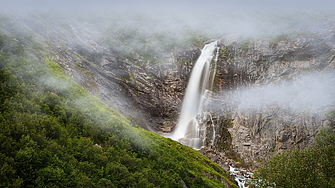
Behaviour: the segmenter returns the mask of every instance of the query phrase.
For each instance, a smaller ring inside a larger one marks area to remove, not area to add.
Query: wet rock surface
[[[207,111],[211,116],[212,120],[208,119],[203,123],[207,125],[206,147],[199,150],[227,170],[229,166],[243,166],[252,170],[258,167],[275,153],[296,147],[304,147],[312,145],[321,126],[334,125],[334,121],[325,114],[302,114],[277,108],[273,106],[261,111],[239,109],[229,96],[244,88],[250,88],[287,80],[293,80],[303,73],[329,71],[334,71],[335,65],[335,30],[329,26],[334,23],[330,21],[322,25],[323,30],[312,34],[300,34],[293,37],[286,37],[275,40],[264,40],[260,39],[246,40],[235,35],[229,35],[218,40],[219,53],[213,91]],[[121,52],[109,49],[99,44],[94,37],[84,39],[77,35],[71,36],[63,36],[62,41],[58,41],[61,31],[49,32],[49,50],[54,53],[53,59],[61,65],[69,76],[92,94],[100,98],[106,103],[129,119],[135,125],[160,133],[170,133],[177,123],[185,90],[193,65],[200,54],[201,46],[193,45],[183,48],[177,47],[159,63],[148,62],[136,54],[131,58],[127,57]],[[71,27],[75,34],[76,28]],[[67,43],[60,45],[66,39]],[[295,32],[299,33],[299,28]],[[213,143],[213,134],[215,138]]]
[[[223,91],[231,95],[240,90],[246,88],[256,87],[270,83],[296,79],[301,74],[312,72],[334,71],[333,68],[335,63],[333,50],[334,46],[327,43],[329,42],[322,37],[300,36],[290,40],[286,39],[273,43],[266,41],[256,41],[249,43],[247,48],[242,48],[243,41],[236,41],[232,42],[227,39],[220,40],[224,46],[218,63],[218,81],[216,94]],[[294,148],[303,148],[314,144],[314,138],[320,127],[333,124],[325,113],[302,113],[291,110],[292,111],[275,106],[268,106],[258,110],[252,109],[248,110],[242,109],[230,102],[231,98],[227,98],[228,102],[222,104],[222,108],[218,107],[221,114],[229,119],[233,119],[232,126],[228,128],[231,138],[231,146],[238,156],[242,159],[244,163],[250,166],[258,167],[272,156],[272,154]],[[335,107],[328,107],[328,110]]]
[[[48,45],[49,52],[55,55],[51,58],[64,68],[66,74],[92,94],[97,96],[110,106],[128,119],[133,124],[152,131],[162,133],[171,132],[176,123],[181,107],[182,100],[192,66],[200,54],[200,47],[196,45],[189,46],[185,48],[175,48],[174,52],[165,56],[161,63],[154,63],[144,60],[139,54],[133,53],[134,57],[130,58],[121,52],[106,47],[97,42],[99,37],[98,33],[86,33],[85,38],[76,34],[79,29],[74,26],[70,26],[74,34],[64,33],[59,30],[55,30],[51,31],[47,34],[49,38]]]

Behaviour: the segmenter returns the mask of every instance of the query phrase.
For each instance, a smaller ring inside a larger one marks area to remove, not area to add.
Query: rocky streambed
[[[248,188],[249,186],[249,182],[253,176],[253,173],[248,171],[244,169],[240,169],[236,168],[230,166],[230,170],[229,171],[234,178],[234,179],[237,183],[239,187],[244,188]]]

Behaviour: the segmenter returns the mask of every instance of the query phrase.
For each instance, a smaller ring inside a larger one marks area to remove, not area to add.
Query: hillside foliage
[[[66,76],[60,66],[49,58],[47,53],[39,43],[17,36],[1,33],[0,38],[0,151],[0,187],[183,187],[183,183],[189,187],[224,187],[223,181],[230,182],[226,178],[226,172],[207,158],[191,148],[150,132],[130,126],[124,117],[105,105],[97,98],[92,96]],[[209,179],[205,174],[210,174],[213,178]]]
[[[252,182],[254,187],[311,187],[326,188],[335,187],[335,134],[331,126],[321,128],[320,133],[316,136],[317,146],[312,148],[302,149],[294,149],[287,152],[280,153],[276,155],[255,173],[255,177]]]

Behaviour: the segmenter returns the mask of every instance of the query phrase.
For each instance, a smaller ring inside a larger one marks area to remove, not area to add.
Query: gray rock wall
[[[293,37],[286,37],[275,40],[250,39],[246,40],[236,35],[227,36],[218,41],[219,51],[216,76],[214,81],[213,90],[207,110],[212,114],[213,121],[207,121],[208,126],[207,145],[213,149],[207,151],[217,163],[227,165],[228,156],[236,155],[247,164],[258,166],[275,153],[295,147],[304,147],[312,145],[320,127],[334,124],[327,113],[315,114],[298,113],[294,111],[287,111],[276,106],[272,106],[259,110],[250,110],[240,109],[233,96],[244,88],[250,88],[259,87],[263,85],[296,79],[301,74],[311,72],[334,71],[335,65],[335,32],[329,25],[325,24],[321,33],[313,34],[300,34]],[[178,119],[187,82],[194,63],[200,54],[201,47],[194,45],[182,48],[175,48],[174,52],[165,56],[161,63],[153,63],[145,60],[138,54],[134,54],[131,58],[126,56],[120,51],[111,50],[97,43],[94,38],[81,38],[77,35],[69,36],[59,31],[48,32],[48,44],[50,52],[55,55],[51,57],[62,66],[67,74],[75,81],[80,84],[92,94],[97,96],[132,122],[146,129],[161,133],[171,132],[176,124]],[[216,138],[212,143],[213,127],[215,128]],[[71,27],[75,34],[76,27]]]
[[[220,39],[221,51],[219,58],[216,85],[216,93],[220,99],[220,105],[216,105],[216,109],[215,113],[222,115],[228,119],[233,119],[233,126],[228,129],[232,139],[232,147],[239,157],[247,164],[258,166],[269,158],[272,154],[293,148],[301,148],[313,145],[315,136],[321,127],[333,124],[326,112],[317,113],[299,112],[295,110],[284,109],[280,106],[267,106],[260,109],[251,109],[239,108],[239,104],[234,102],[234,96],[240,91],[247,88],[259,87],[272,83],[279,83],[296,79],[302,74],[307,74],[311,72],[319,72],[334,71],[334,47],[321,37],[300,36],[292,39],[284,39],[276,42],[276,43],[263,40],[256,40],[247,44],[242,40]],[[334,106],[324,109],[325,111],[333,110]]]

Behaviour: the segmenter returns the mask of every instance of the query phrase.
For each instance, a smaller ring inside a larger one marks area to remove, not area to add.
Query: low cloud
[[[323,73],[313,73],[302,75],[294,81],[285,81],[278,83],[272,83],[267,85],[263,85],[237,91],[231,99],[237,104],[239,110],[261,110],[270,107],[279,107],[282,109],[292,110],[301,113],[317,113],[329,110],[335,105],[335,74],[331,72],[325,72]]]

